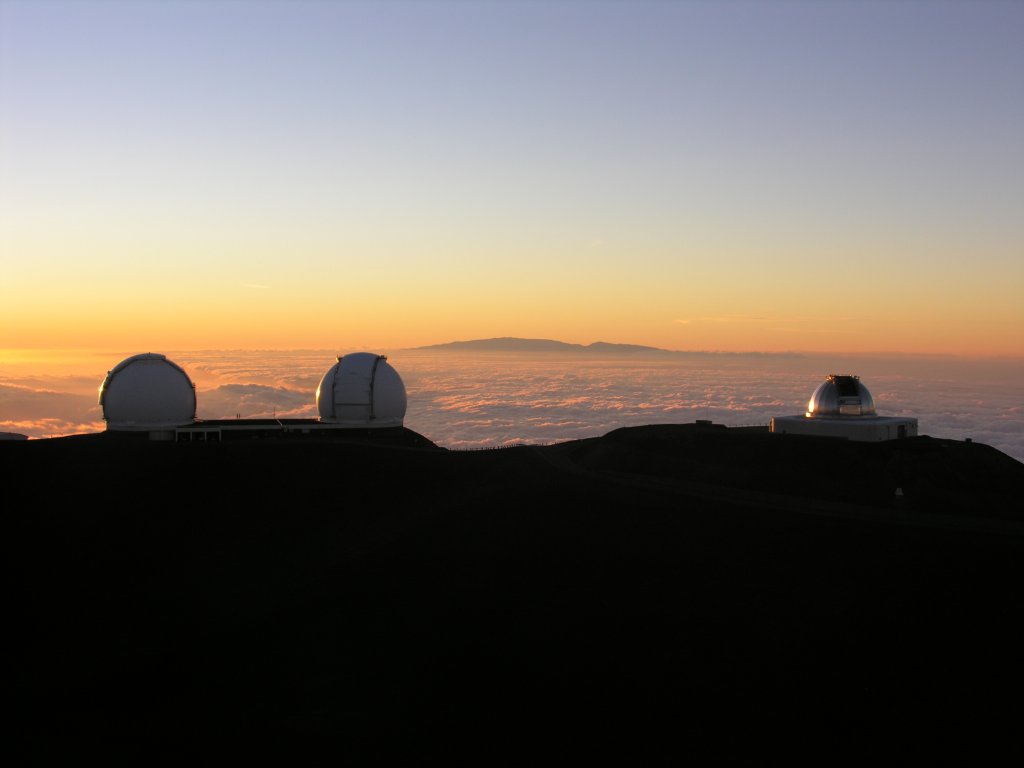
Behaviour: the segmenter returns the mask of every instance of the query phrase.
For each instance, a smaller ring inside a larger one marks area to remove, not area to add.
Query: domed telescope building
[[[860,441],[881,441],[916,436],[918,432],[917,418],[877,416],[873,396],[858,376],[831,374],[816,388],[809,401],[804,415],[774,417],[771,422],[772,433],[811,435],[843,438]]]
[[[386,356],[368,353],[354,353],[337,357],[337,362],[324,375],[316,392],[316,403],[321,422],[341,426],[368,428],[402,427],[407,407],[407,397],[403,381],[395,369],[386,362]]]
[[[406,389],[400,376],[383,355],[359,352],[337,357],[336,362],[323,376],[315,395],[319,418],[264,418],[198,419],[195,387],[185,370],[161,354],[148,353],[132,356],[122,361],[108,373],[100,388],[99,400],[109,434],[181,442],[204,442],[316,434],[343,439],[371,430],[380,439],[400,439],[400,434],[413,435],[403,425],[407,407]]]
[[[99,402],[109,431],[166,431],[193,423],[196,415],[196,397],[194,384],[182,368],[161,354],[145,353],[126,358],[109,371],[99,389]]]

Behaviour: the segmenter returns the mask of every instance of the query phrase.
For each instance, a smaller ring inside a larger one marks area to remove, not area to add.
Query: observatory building
[[[316,401],[321,423],[366,428],[402,426],[407,406],[406,390],[401,378],[392,366],[387,363],[385,356],[367,353],[355,353],[337,357],[337,362],[324,375],[316,391]]]
[[[831,374],[816,388],[809,401],[805,415],[774,417],[771,423],[772,433],[811,435],[845,438],[858,441],[881,441],[916,436],[918,428],[917,418],[878,416],[870,392],[857,376]]]
[[[99,390],[99,402],[109,431],[167,431],[194,422],[196,414],[196,397],[194,384],[184,370],[161,354],[146,353],[133,356],[122,361],[109,371]]]
[[[286,433],[352,434],[352,430],[373,430],[402,429],[407,406],[406,390],[402,379],[382,354],[356,353],[338,357],[336,362],[323,376],[315,395],[319,418],[291,419],[198,419],[195,386],[185,371],[163,355],[148,353],[128,357],[110,371],[100,387],[99,401],[109,433],[146,433],[151,440],[172,440],[180,442],[215,441],[279,436]]]

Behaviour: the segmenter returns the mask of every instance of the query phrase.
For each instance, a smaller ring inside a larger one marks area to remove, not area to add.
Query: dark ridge
[[[412,348],[416,350],[533,353],[559,353],[622,356],[638,355],[687,357],[702,356],[735,357],[753,356],[760,357],[800,357],[795,353],[727,352],[666,350],[661,348],[640,345],[611,343],[599,341],[587,345],[575,344],[546,339],[527,339],[510,337],[457,341]]]
[[[1024,464],[987,445],[927,437],[871,443],[836,438],[773,434],[765,428],[730,429],[720,425],[698,423],[617,429],[598,439],[550,446],[547,450],[569,455],[577,468],[593,471],[623,473],[685,484],[699,483],[711,490],[752,491],[763,499],[781,495],[794,503],[820,499],[880,509],[981,518],[998,518],[1024,522],[1019,493],[1024,489]]]
[[[610,343],[597,341],[586,346],[586,350],[592,352],[622,354],[655,353],[664,354],[680,354],[667,350],[648,346],[629,344]]]
[[[578,352],[587,349],[582,345],[546,339],[527,339],[508,337],[499,338],[459,341],[425,346],[414,348],[418,350],[485,351],[530,352]]]
[[[932,727],[981,703],[1017,696],[1024,680],[1019,621],[1024,570],[1023,465],[985,445],[921,438],[869,445],[691,423],[615,430],[603,437],[550,446],[467,452],[442,451],[414,433],[193,444],[136,442],[101,435],[0,444],[4,494],[2,542],[9,576],[6,632],[12,664],[7,686],[14,713],[8,750],[39,764],[90,753],[137,762],[179,764],[200,755],[254,755],[305,766],[326,751],[332,761],[419,763],[434,754],[486,762],[504,758],[685,757],[699,744],[728,750],[733,735],[786,713],[789,730],[827,715],[825,731],[855,727],[861,744],[863,715],[896,710],[900,730],[919,718]],[[840,706],[861,714],[846,722]]]

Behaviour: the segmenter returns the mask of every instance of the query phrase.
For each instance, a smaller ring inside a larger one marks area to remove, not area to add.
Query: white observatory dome
[[[875,416],[876,412],[872,396],[857,375],[828,375],[824,382],[818,386],[808,402],[806,417],[848,417]]]
[[[354,427],[391,427],[402,426],[407,406],[406,390],[403,381],[395,369],[387,363],[385,356],[368,353],[354,353],[338,357],[338,362],[325,373],[316,392],[317,409],[322,422]]]
[[[148,353],[132,356],[122,361],[108,373],[100,388],[99,401],[108,429],[122,431],[159,429],[186,425],[195,421],[196,397],[193,383],[185,371],[163,355]]]

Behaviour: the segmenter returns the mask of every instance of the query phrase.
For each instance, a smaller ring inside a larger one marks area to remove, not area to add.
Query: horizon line
[[[206,353],[228,352],[325,353],[336,356],[345,348],[349,353],[356,352],[389,350],[393,353],[403,352],[454,351],[442,349],[449,345],[495,341],[551,342],[586,350],[596,344],[620,346],[643,347],[652,352],[695,355],[736,356],[750,355],[765,356],[815,357],[840,355],[860,358],[911,357],[921,359],[955,359],[1024,362],[1024,354],[969,354],[950,352],[910,352],[901,350],[846,352],[827,350],[777,350],[671,349],[632,342],[608,342],[600,339],[589,343],[569,342],[557,339],[537,337],[496,336],[483,338],[452,340],[414,346],[388,347],[384,345],[373,346],[325,347],[235,347],[225,346],[192,348],[181,346],[162,347],[169,352]],[[67,346],[22,346],[0,347],[0,359],[6,351],[16,353],[35,352],[69,352],[120,355],[135,347],[105,345],[101,347]],[[472,350],[477,352],[513,354],[557,354],[559,350]]]

